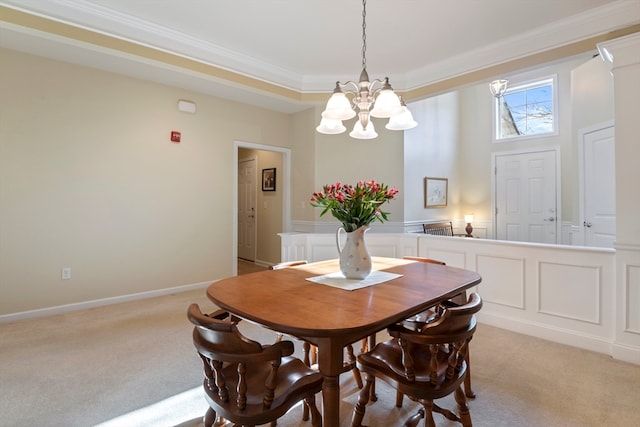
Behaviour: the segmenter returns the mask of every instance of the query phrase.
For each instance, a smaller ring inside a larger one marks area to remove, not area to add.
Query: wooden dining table
[[[481,277],[475,272],[459,268],[395,258],[372,257],[373,270],[394,273],[400,276],[381,283],[355,290],[346,290],[306,280],[314,277],[339,272],[339,260],[331,260],[306,264],[290,268],[264,271],[226,278],[215,282],[208,287],[207,295],[213,303],[237,316],[278,332],[298,337],[318,347],[318,368],[323,376],[323,426],[328,427],[338,427],[340,418],[339,410],[340,402],[339,376],[343,371],[343,350],[345,346],[372,335],[393,324],[458,295],[481,282]]]

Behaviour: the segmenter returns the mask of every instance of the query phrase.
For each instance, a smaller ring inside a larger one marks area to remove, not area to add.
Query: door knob
[[[555,221],[555,217],[551,217],[544,219],[544,221],[554,222]]]
[[[592,227],[592,223],[585,221],[583,222],[583,226],[584,226],[588,228]]]

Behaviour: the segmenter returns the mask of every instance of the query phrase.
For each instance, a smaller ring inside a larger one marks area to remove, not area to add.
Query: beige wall
[[[400,188],[400,197],[389,205],[391,223],[417,222],[440,218],[460,219],[469,210],[480,220],[491,217],[490,153],[511,148],[503,144],[491,144],[491,101],[485,82],[410,105],[420,125],[405,133],[384,130],[384,121],[375,121],[380,137],[369,141],[353,140],[347,134],[331,136],[315,133],[322,106],[290,116],[183,90],[0,49],[1,72],[0,125],[0,315],[205,282],[232,274],[233,220],[232,192],[234,140],[291,148],[291,217],[295,225],[335,224],[331,217],[319,218],[319,210],[309,206],[309,197],[327,183],[372,178]],[[571,186],[575,186],[575,133],[570,120],[559,136],[525,146],[562,146],[564,214],[571,212]],[[279,239],[272,239],[282,226],[281,191],[262,196],[259,207],[276,214],[260,227],[265,247],[260,249],[257,258],[266,262],[279,261]],[[450,207],[442,210],[423,209],[423,176],[449,177]],[[542,76],[558,71],[562,94],[569,95],[569,73],[584,62],[577,62],[537,72]],[[176,111],[177,99],[196,101],[198,111],[194,116]],[[182,131],[183,142],[178,145],[169,142],[170,130]],[[72,280],[59,280],[62,267],[72,267]],[[258,168],[275,167],[276,159],[268,159]],[[562,110],[562,118],[572,118],[571,110]]]
[[[0,315],[210,281],[232,274],[232,218],[233,141],[237,140],[288,147],[290,116],[275,112],[105,72],[0,49],[0,119]],[[190,99],[198,105],[195,116],[177,111],[177,99]],[[182,142],[176,145],[168,141],[171,130],[182,131]],[[72,280],[61,280],[61,268],[72,268]]]
[[[402,222],[404,218],[403,201],[406,196],[403,187],[403,133],[398,131],[390,131],[384,128],[387,120],[383,119],[373,119],[376,131],[379,136],[371,140],[360,140],[351,138],[347,135],[352,129],[356,118],[344,122],[347,131],[340,135],[327,135],[316,133],[316,145],[315,160],[317,166],[315,170],[315,191],[320,191],[325,184],[332,184],[338,182],[353,184],[360,180],[368,180],[372,179],[401,190],[396,199],[383,206],[384,211],[389,213],[390,221]],[[322,222],[327,221],[338,222],[328,214],[319,219],[321,209],[317,208],[315,212],[315,218]],[[376,228],[381,228],[379,222],[371,224],[372,231]],[[319,123],[319,112],[315,119]],[[313,128],[319,124],[314,122]]]

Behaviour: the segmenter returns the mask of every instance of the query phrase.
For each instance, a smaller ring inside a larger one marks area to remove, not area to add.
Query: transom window
[[[508,88],[504,95],[495,101],[496,120],[495,124],[496,130],[496,140],[502,140],[556,133],[556,115],[557,105],[555,91],[555,76],[541,80]]]

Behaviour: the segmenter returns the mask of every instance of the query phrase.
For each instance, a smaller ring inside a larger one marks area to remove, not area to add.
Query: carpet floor
[[[0,325],[0,426],[44,425],[66,427],[178,426],[198,427],[206,408],[201,388],[202,380],[201,364],[191,341],[192,326],[185,317],[188,304],[196,302],[207,312],[215,308],[206,298],[204,289],[160,297]],[[473,424],[478,427],[540,427],[625,427],[640,426],[640,366],[613,360],[606,356],[480,324],[471,345],[472,382],[477,398],[469,402]],[[406,399],[402,408],[395,408],[395,391],[378,381],[377,388],[379,400],[368,406],[364,422],[371,427],[400,426],[419,406]],[[341,376],[341,426],[349,426],[358,391],[351,374]],[[271,343],[275,336],[272,332],[243,321],[241,330],[251,338]],[[295,408],[277,422],[280,427],[311,425],[300,420],[301,408]],[[436,423],[441,427],[457,425],[436,414]],[[451,407],[452,399],[445,399],[442,405]]]

